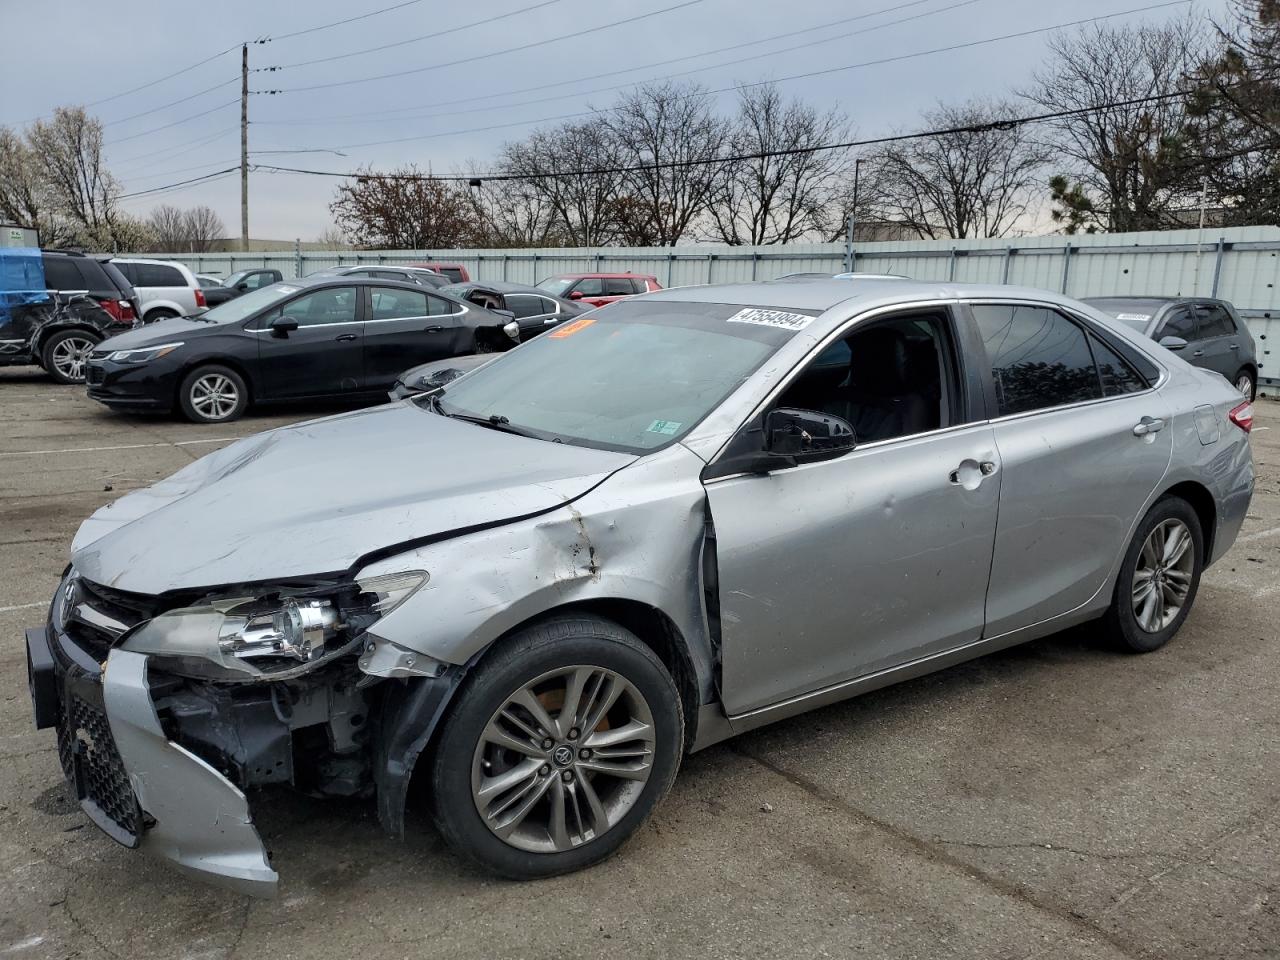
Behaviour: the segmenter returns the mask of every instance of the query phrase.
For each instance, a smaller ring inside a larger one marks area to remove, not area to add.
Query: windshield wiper
[[[536,439],[543,439],[534,433],[519,427],[511,425],[509,418],[503,415],[495,414],[488,416],[483,416],[459,412],[451,412],[445,411],[439,401],[439,394],[432,394],[431,403],[435,411],[441,415],[454,419],[460,420],[499,431]]]

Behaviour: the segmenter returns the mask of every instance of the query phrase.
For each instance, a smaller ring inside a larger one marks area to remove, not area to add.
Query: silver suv
[[[144,323],[151,323],[162,319],[190,315],[208,306],[198,278],[185,266],[176,262],[146,259],[115,259],[111,261],[133,285],[141,304],[141,316]]]

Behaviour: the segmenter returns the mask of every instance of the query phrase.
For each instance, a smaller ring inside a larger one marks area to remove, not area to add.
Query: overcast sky
[[[499,0],[470,4],[415,0],[355,22],[287,38],[283,35],[392,6],[397,0],[312,0],[307,2],[136,0],[113,4],[76,0],[40,4],[0,0],[0,33],[10,39],[28,37],[44,51],[36,58],[13,49],[0,63],[0,123],[18,126],[59,106],[100,102],[89,108],[106,124],[107,162],[127,193],[162,186],[239,164],[239,48],[214,56],[246,39],[279,38],[250,48],[250,67],[283,66],[284,70],[250,74],[250,89],[286,91],[250,97],[250,161],[337,171],[410,163],[449,174],[486,163],[506,140],[518,139],[544,121],[609,105],[620,85],[677,74],[713,89],[776,78],[785,94],[846,112],[863,138],[916,126],[920,112],[939,102],[1005,94],[1026,82],[1045,56],[1046,33],[788,81],[784,77],[925,51],[1152,5],[1161,0],[797,0],[636,0],[627,4],[588,0]],[[258,171],[250,175],[250,225],[253,238],[314,239],[332,222],[327,208],[338,180]],[[127,209],[141,216],[161,203],[211,205],[234,236],[239,234],[239,177],[230,174],[219,180],[123,201]],[[1113,18],[1112,23],[1168,19],[1189,10],[1219,16],[1228,0],[1200,0]],[[211,57],[205,64],[125,96],[115,96]],[[360,51],[421,36],[425,38],[373,53]],[[725,113],[732,109],[733,93],[715,94]],[[624,19],[641,18],[579,36],[570,35]],[[489,16],[502,18],[486,25],[465,27]],[[365,80],[407,70],[407,76]]]

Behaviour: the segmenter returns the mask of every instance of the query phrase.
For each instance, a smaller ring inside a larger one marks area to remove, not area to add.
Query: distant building
[[[13,223],[0,223],[0,247],[40,247],[38,231],[32,228],[26,227]]]

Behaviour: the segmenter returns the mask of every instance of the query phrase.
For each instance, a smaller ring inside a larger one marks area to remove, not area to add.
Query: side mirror
[[[571,292],[568,296],[570,300],[578,301],[584,299],[584,295],[580,290],[576,290]]]
[[[1162,337],[1159,341],[1159,344],[1169,350],[1174,351],[1181,350],[1188,346],[1188,341],[1183,338],[1172,335]]]
[[[826,459],[838,456],[854,448],[855,436],[852,426],[841,418],[813,411],[793,408],[778,408],[768,414],[765,423],[765,449],[768,454],[794,462]]]
[[[283,316],[273,321],[270,326],[273,336],[282,338],[286,337],[291,332],[296,331],[299,327],[299,323],[294,319],[288,316]]]

